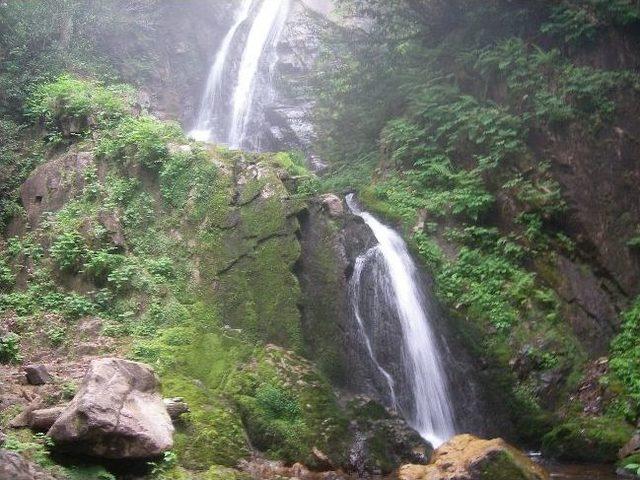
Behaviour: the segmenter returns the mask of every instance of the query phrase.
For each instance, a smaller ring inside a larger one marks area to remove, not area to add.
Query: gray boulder
[[[60,449],[107,459],[140,459],[156,457],[171,449],[173,445],[173,427],[159,391],[159,382],[151,367],[144,364],[115,358],[105,358],[92,361],[76,395],[47,433]]]
[[[44,365],[29,365],[24,367],[25,372],[27,381],[30,385],[34,385],[37,386],[52,382],[52,378],[48,371]]]
[[[28,461],[18,453],[0,449],[0,480],[56,480],[55,478],[34,464]]]

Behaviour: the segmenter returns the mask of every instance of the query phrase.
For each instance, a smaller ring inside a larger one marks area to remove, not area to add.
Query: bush
[[[20,338],[17,334],[13,333],[8,333],[0,337],[0,363],[6,364],[7,363],[16,363],[21,360],[20,349]]]
[[[640,297],[638,297],[630,310],[623,315],[621,330],[617,337],[612,341],[611,348],[610,368],[616,379],[622,383],[626,397],[628,398],[632,405],[631,409],[637,417],[640,412]]]
[[[15,276],[12,269],[3,258],[0,258],[0,291],[4,291],[8,290],[14,286],[15,282]]]
[[[300,152],[281,152],[276,154],[273,158],[274,163],[278,166],[286,170],[291,176],[308,176],[310,173],[307,167],[304,155]]]
[[[57,265],[61,270],[66,271],[75,272],[80,266],[86,252],[84,238],[77,232],[73,231],[71,232],[65,232],[59,235],[54,241],[50,250],[50,255],[55,261]]]
[[[86,255],[86,260],[83,266],[85,272],[91,276],[97,283],[102,284],[106,282],[109,275],[120,266],[124,263],[125,259],[124,255],[113,253],[108,250],[100,250],[98,251],[89,251]]]
[[[152,169],[157,169],[170,158],[168,142],[177,140],[183,137],[181,129],[177,124],[162,122],[150,116],[128,117],[123,120],[108,137],[103,138],[97,146],[96,153],[100,157],[116,161],[139,164]]]
[[[79,79],[66,74],[58,77],[55,81],[38,86],[27,100],[26,115],[34,121],[44,120],[48,128],[60,131],[61,122],[71,120],[79,122],[79,126],[88,128],[91,121],[96,122],[98,126],[107,124],[112,125],[114,121],[123,117],[127,112],[132,102],[133,91],[130,87],[122,86],[116,86],[106,87],[102,84],[95,81]]]

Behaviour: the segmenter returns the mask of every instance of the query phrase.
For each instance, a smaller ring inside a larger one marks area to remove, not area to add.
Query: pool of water
[[[541,463],[550,473],[551,479],[556,480],[620,480],[628,477],[616,475],[615,467],[611,465],[582,465],[562,464],[542,461]]]

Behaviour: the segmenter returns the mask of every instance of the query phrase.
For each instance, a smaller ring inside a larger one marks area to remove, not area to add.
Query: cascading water
[[[259,76],[265,65],[264,60],[270,58],[280,37],[287,19],[291,0],[242,0],[233,24],[224,39],[218,51],[208,79],[207,86],[200,107],[195,127],[190,134],[195,139],[205,141],[215,140],[225,143],[232,148],[240,148],[244,146],[251,114],[259,84]],[[230,52],[234,51],[234,42],[245,41],[238,69],[234,74],[235,82],[226,81],[225,73],[231,71],[231,59]],[[239,35],[239,29],[250,17],[253,17],[248,35]],[[270,61],[266,69],[269,78],[272,70]],[[225,97],[230,98],[231,102],[225,101]]]
[[[245,136],[249,116],[255,95],[256,79],[262,57],[268,44],[273,47],[280,35],[285,24],[289,8],[289,0],[264,0],[257,14],[248,36],[244,52],[243,52],[232,102],[232,113],[228,141],[229,145],[233,148],[241,148]]]
[[[196,123],[194,129],[190,132],[190,136],[199,141],[209,141],[213,140],[214,117],[219,113],[222,102],[223,82],[224,78],[223,75],[233,40],[237,33],[240,27],[248,18],[255,0],[243,0],[237,14],[233,24],[223,40],[210,71],[205,91],[202,98]]]
[[[418,278],[418,272],[404,241],[394,230],[384,225],[369,213],[360,210],[352,195],[347,195],[347,203],[352,213],[362,218],[372,231],[378,242],[376,246],[358,258],[350,282],[350,296],[359,295],[363,265],[367,262],[376,262],[373,266],[378,271],[383,270],[380,279],[373,278],[383,293],[382,298],[375,298],[379,302],[385,302],[395,310],[402,332],[404,367],[411,388],[412,406],[408,408],[398,405],[405,413],[410,424],[436,448],[455,434],[455,423],[448,391],[448,382],[443,367]],[[374,365],[387,379],[391,395],[395,399],[393,379],[377,360],[366,332],[364,322],[357,309],[358,300],[352,297],[356,317],[367,344],[367,349]],[[385,305],[371,307],[372,313],[381,310]]]

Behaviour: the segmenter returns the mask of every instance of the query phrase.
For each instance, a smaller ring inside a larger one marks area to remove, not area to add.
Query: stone
[[[43,385],[52,381],[52,377],[51,376],[44,365],[38,364],[40,365],[29,365],[24,367],[26,375],[27,382],[31,385]]]
[[[54,407],[50,408],[33,410],[28,416],[28,427],[36,431],[47,431],[51,427],[64,411],[64,407]]]
[[[159,391],[159,382],[151,367],[141,363],[115,358],[103,358],[92,361],[76,395],[50,429],[48,435],[55,441],[56,447],[69,452],[110,459],[142,459],[156,457],[171,449],[173,445],[173,427]]]
[[[22,204],[25,209],[27,222],[33,228],[37,228],[47,212],[55,213],[63,207],[69,200],[82,192],[86,183],[85,172],[91,167],[95,166],[95,161],[92,153],[86,152],[72,152],[56,158],[36,168],[20,188],[20,193]]]
[[[5,433],[0,430],[0,446],[4,445],[5,444],[7,437]]]
[[[83,317],[78,323],[76,330],[83,336],[92,338],[100,335],[102,331],[103,327],[103,321],[98,317]]]
[[[30,462],[16,452],[4,450],[0,449],[0,480],[55,480],[55,478],[36,465]]]
[[[618,454],[618,458],[622,459],[626,458],[632,455],[640,453],[640,432],[636,431],[636,432],[631,438],[620,450]]]
[[[399,480],[549,480],[549,475],[543,468],[532,461],[524,454],[501,439],[485,440],[466,434],[457,436],[434,451],[430,465],[404,465],[399,472]]]
[[[334,218],[338,218],[344,216],[344,205],[341,199],[337,195],[331,194],[326,194],[322,196],[321,195],[320,200],[324,210],[328,213],[330,217]]]

